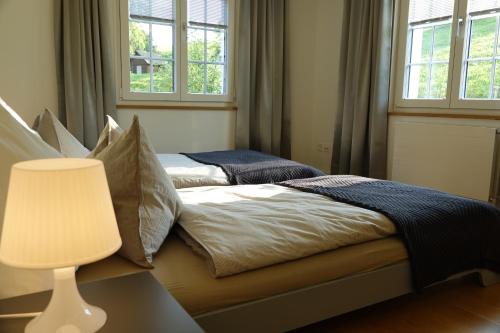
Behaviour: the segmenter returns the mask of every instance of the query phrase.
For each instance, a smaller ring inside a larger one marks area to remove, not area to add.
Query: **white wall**
[[[319,152],[316,145],[323,144],[330,150],[333,137],[333,126],[336,108],[337,80],[342,10],[342,0],[288,0],[287,9],[288,50],[290,71],[292,124],[292,158],[329,171],[331,151]],[[1,51],[0,68],[0,95],[30,124],[45,106],[57,111],[57,89],[55,63],[53,0],[0,0],[0,45],[5,45],[6,49]],[[158,152],[190,151],[234,148],[235,112],[229,111],[122,110],[118,110],[118,122],[125,127],[133,115],[138,113]]]
[[[435,119],[415,117],[391,117],[389,124],[388,168],[388,178],[406,183],[434,188],[451,193],[482,200],[489,200],[492,187],[492,178],[495,162],[495,153],[496,129],[500,124],[500,122],[494,122],[475,120],[470,121],[447,119]]]
[[[342,25],[342,0],[287,0],[287,39],[288,49],[286,53],[289,58],[291,107],[292,159],[315,166],[327,172],[330,170],[331,150],[334,122],[337,105],[338,73],[341,31]],[[122,126],[129,123],[133,114],[139,114],[141,120],[151,137],[158,152],[197,151],[219,149],[230,149],[234,147],[234,140],[236,112],[226,111],[161,111],[155,110],[118,110],[118,121]],[[325,145],[328,151],[318,151],[318,144]]]
[[[152,109],[117,109],[118,123],[125,128],[131,123],[133,115],[138,115],[142,126],[146,129],[148,135],[158,153],[194,152],[215,150],[234,149],[235,141],[235,134],[236,112],[231,110],[196,110]],[[119,12],[119,0],[110,0],[108,4],[112,12],[117,13],[113,18],[113,27],[116,70],[117,89],[121,81],[120,71],[121,73],[120,44],[119,33],[120,29]],[[130,105],[130,101],[123,100],[119,96],[118,103]],[[117,96],[121,95],[118,89]],[[141,103],[136,101],[131,104]],[[147,105],[152,103],[142,102]]]
[[[290,72],[292,151],[292,159],[318,167],[327,172],[330,170],[331,150],[338,87],[337,83],[342,22],[342,0],[287,0],[287,39],[288,49],[286,53],[288,57]],[[234,140],[236,112],[226,111],[157,111],[136,110],[118,110],[118,121],[122,126],[129,123],[133,114],[139,114],[141,121],[146,128],[158,152],[197,151],[219,149],[230,149],[234,147]],[[318,151],[318,144],[325,145],[328,151]]]
[[[452,132],[455,126],[472,126],[492,128],[500,128],[500,121],[495,120],[477,119],[466,119],[439,117],[430,117],[396,116],[394,115],[389,117],[388,140],[388,179],[398,178],[409,179],[419,178],[420,186],[433,181],[431,176],[423,180],[419,168],[409,169],[405,175],[398,171],[398,176],[393,170],[394,166],[402,163],[411,164],[415,161],[415,156],[409,156],[403,161],[398,160],[395,156],[394,152],[395,148],[400,142],[400,138],[397,134],[402,132],[402,124],[407,123],[421,123],[431,125],[444,125],[443,132]],[[457,109],[415,108],[400,108],[395,105],[396,95],[402,92],[397,90],[394,84],[391,90],[391,96],[392,104],[390,111],[400,112],[433,113],[457,115],[457,114],[482,115],[498,115],[496,110]],[[465,174],[460,175],[456,175],[456,172],[451,172],[440,180],[443,183],[439,185],[439,189],[467,195],[472,187],[467,185],[468,180],[464,180]],[[466,161],[470,156],[478,151],[470,152],[464,151],[463,158],[466,164],[472,164],[467,172],[472,173],[481,173],[491,163],[487,158],[483,158],[480,162],[476,161]],[[455,142],[449,144],[448,151],[456,151],[465,150],[467,146],[473,144],[474,138],[470,136],[468,131],[464,127],[464,132],[461,138]],[[393,51],[395,59],[391,81],[395,84],[398,73],[397,68],[404,59],[403,55],[397,53],[403,50],[397,49],[397,42]],[[421,142],[417,149],[435,149],[434,146]],[[447,161],[443,163],[451,169],[455,169],[455,163]],[[444,162],[440,160],[429,161],[430,165]],[[484,196],[474,195],[468,196],[484,199]],[[415,141],[419,140],[416,134],[412,134]],[[395,11],[397,16],[399,13],[399,7]],[[395,41],[398,41],[399,36],[395,35]],[[489,177],[489,174],[482,176]],[[428,139],[423,141],[433,141]],[[401,31],[398,27],[397,32]],[[418,164],[422,161],[416,161]],[[463,188],[456,188],[460,186]]]
[[[490,145],[494,146],[493,139],[487,140],[481,146],[477,146],[478,139],[476,133],[486,133],[480,128],[488,128],[495,129],[500,128],[500,121],[476,119],[461,119],[426,117],[391,116],[389,120],[388,151],[388,179],[391,179],[434,188],[444,191],[477,199],[485,200],[494,195],[492,184],[494,152]],[[409,123],[426,124],[429,128],[428,133],[405,133],[404,126]],[[456,128],[464,128],[455,140],[450,140],[457,132]],[[439,124],[440,133],[433,133],[429,130]],[[404,154],[396,154],[396,149],[408,149]],[[406,147],[407,142],[417,142]],[[443,154],[438,153],[441,148]]]
[[[122,109],[118,111],[118,123],[126,128],[130,125],[133,115],[138,114],[142,125],[146,130],[148,136],[153,143],[155,150],[159,153],[194,152],[217,150],[230,149],[234,149],[234,132],[235,128],[236,112],[232,111],[203,111],[169,110],[126,110]]]
[[[313,165],[327,172],[330,170],[331,152],[331,146],[333,139],[334,122],[337,106],[338,72],[342,23],[343,0],[288,0],[287,5],[288,57],[289,57],[292,124],[292,159]],[[318,144],[326,145],[327,151],[318,151]]]
[[[57,84],[56,80],[54,36],[54,0],[0,0],[0,44],[2,48],[0,52],[0,96],[30,124],[32,123],[37,114],[47,107],[57,112]]]
[[[290,75],[292,149],[292,159],[315,166],[329,173],[334,120],[337,106],[338,72],[342,23],[342,0],[287,0],[287,52]],[[151,137],[158,152],[196,151],[218,149],[230,149],[234,147],[236,111],[160,111],[134,109],[136,110],[118,110],[118,122],[122,125],[128,124],[133,114],[139,114],[141,120]],[[325,145],[328,151],[318,151],[318,144]]]

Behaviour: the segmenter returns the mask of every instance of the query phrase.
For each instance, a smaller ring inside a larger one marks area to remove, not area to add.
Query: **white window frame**
[[[467,49],[465,47],[468,42],[467,38],[470,37],[465,32],[469,30],[470,22],[470,18],[467,14],[467,8],[468,0],[455,0],[454,12],[452,18],[449,66],[448,71],[447,93],[445,99],[409,99],[403,97],[405,92],[407,81],[406,68],[409,61],[410,53],[410,41],[408,37],[408,30],[409,0],[400,0],[399,24],[397,42],[397,71],[395,89],[395,106],[399,108],[427,108],[450,109],[471,109],[500,110],[500,99],[494,100],[470,99],[466,99],[461,96],[464,91]]]
[[[467,4],[464,0],[460,0],[460,8],[456,19],[455,24],[459,29],[457,37],[457,46],[455,51],[456,53],[454,64],[454,78],[452,93],[453,91],[452,99],[450,104],[451,108],[464,109],[473,109],[500,110],[500,100],[465,99],[461,96],[464,91],[465,81],[466,77],[465,73],[466,69],[467,53],[467,48],[465,47],[468,43],[468,35],[466,31],[470,30],[470,18],[467,14]]]
[[[406,72],[408,63],[411,56],[411,41],[408,37],[409,23],[408,24],[409,10],[409,0],[401,0],[399,22],[398,41],[397,43],[398,53],[396,87],[396,106],[401,107],[410,107],[421,108],[425,107],[434,108],[448,108],[451,94],[451,85],[453,62],[453,52],[455,41],[453,37],[456,33],[456,27],[453,23],[457,8],[454,8],[454,12],[452,18],[450,51],[448,71],[448,81],[446,95],[445,99],[409,99],[403,97],[408,83],[406,82],[407,78]]]
[[[130,91],[130,73],[129,38],[129,7],[128,0],[119,0],[120,11],[120,37],[121,83],[120,96],[122,100],[138,101],[193,102],[233,102],[234,62],[235,28],[235,0],[228,0],[228,21],[226,46],[225,93],[220,95],[210,94],[195,94],[187,92],[187,28],[188,24],[187,19],[187,0],[175,0],[176,18],[175,22],[174,55],[175,65],[174,84],[174,92],[160,92],[156,93],[138,92],[134,92]]]

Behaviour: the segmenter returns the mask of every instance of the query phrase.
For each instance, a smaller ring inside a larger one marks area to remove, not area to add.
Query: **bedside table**
[[[137,333],[141,332],[148,333],[197,333],[203,331],[198,325],[177,302],[148,271],[134,274],[82,284],[78,286],[82,296],[89,304],[98,306],[107,312],[107,321],[99,333],[125,333],[129,332]],[[49,302],[52,290],[38,293],[0,300],[0,314],[38,312],[43,311]],[[0,332],[5,333],[24,332],[25,325],[33,318],[21,318],[19,319],[0,319]]]

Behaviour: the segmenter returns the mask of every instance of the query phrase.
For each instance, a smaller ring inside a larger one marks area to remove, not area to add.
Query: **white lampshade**
[[[60,158],[60,159],[37,160],[18,163],[12,167],[0,245],[0,261],[8,265],[23,268],[58,268],[86,264],[109,256],[120,248],[121,242],[108,186],[102,162],[97,160]]]

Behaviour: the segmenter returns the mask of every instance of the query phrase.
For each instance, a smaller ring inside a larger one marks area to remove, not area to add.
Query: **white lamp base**
[[[105,324],[107,316],[104,310],[86,303],[82,298],[77,288],[75,277],[75,267],[67,267],[69,268],[54,269],[54,287],[51,299],[45,311],[28,323],[25,329],[25,333],[44,333],[48,332],[67,333],[92,333],[97,331]]]

